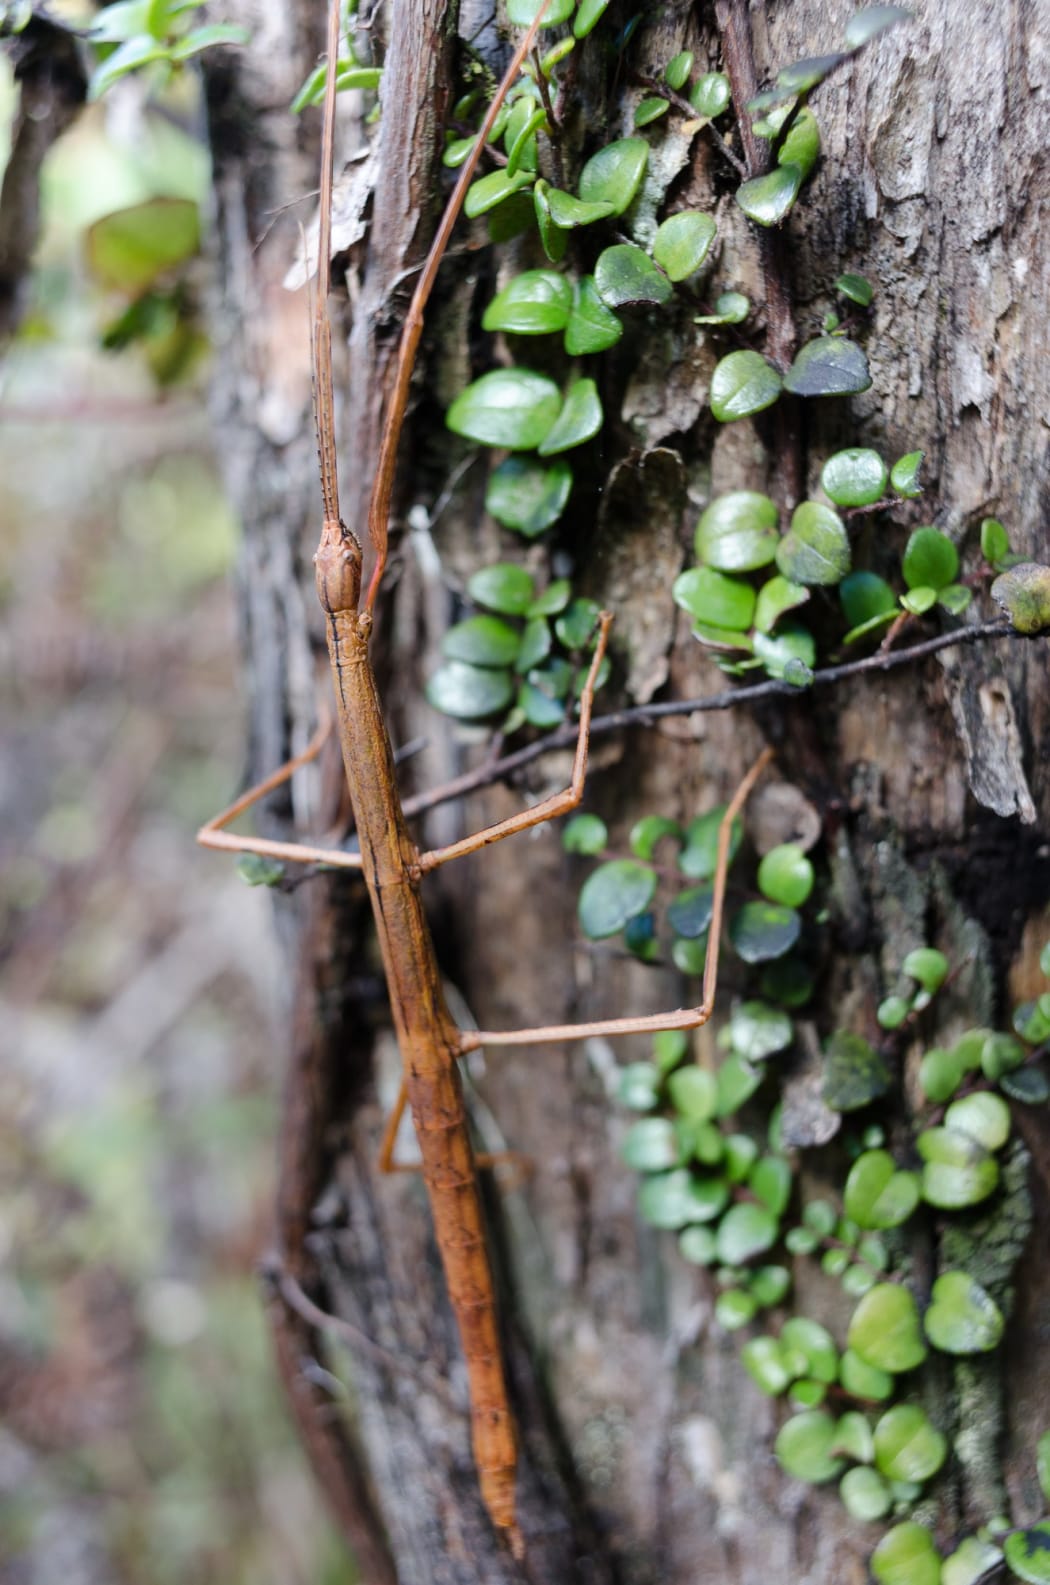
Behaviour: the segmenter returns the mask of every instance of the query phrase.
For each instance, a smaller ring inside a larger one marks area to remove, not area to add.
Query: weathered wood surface
[[[778,1411],[752,1388],[737,1362],[738,1344],[712,1328],[710,1288],[634,1215],[635,1178],[617,1160],[623,1122],[608,1098],[612,1062],[642,1053],[592,1044],[493,1057],[477,1084],[481,1136],[534,1154],[538,1169],[526,1191],[490,1196],[513,1375],[525,1432],[521,1522],[534,1547],[524,1570],[499,1551],[481,1514],[469,1456],[464,1381],[420,1185],[374,1174],[382,1102],[396,1085],[396,1063],[362,923],[337,940],[330,906],[314,905],[305,931],[301,895],[277,903],[300,988],[297,1015],[342,1078],[320,1121],[332,1169],[314,1248],[325,1269],[329,1303],[405,1364],[400,1376],[364,1357],[348,1365],[357,1439],[371,1463],[371,1495],[359,1493],[358,1527],[392,1552],[405,1584],[568,1580],[859,1583],[876,1532],[848,1520],[835,1497],[783,1481],[769,1451]],[[947,0],[927,0],[915,25],[882,41],[818,98],[826,157],[789,231],[801,332],[816,331],[834,275],[855,267],[877,282],[869,394],[810,416],[807,482],[834,445],[871,441],[891,455],[924,448],[929,492],[920,510],[973,552],[981,516],[1000,515],[1018,549],[1047,555],[1050,261],[1038,234],[1046,216],[1050,16],[1034,3],[966,11]],[[779,770],[824,811],[837,959],[825,978],[816,1024],[865,1026],[902,956],[932,933],[976,956],[958,986],[984,1021],[1032,990],[1050,874],[1042,843],[1049,811],[1047,652],[1031,644],[960,649],[922,667],[749,715],[702,716],[600,745],[589,801],[621,836],[641,809],[688,817],[722,798],[765,734],[781,744]],[[321,44],[321,7],[253,1],[254,45],[211,79],[221,278],[215,422],[246,527],[242,588],[254,768],[263,772],[305,741],[315,717],[317,640],[309,561],[318,526],[304,306],[280,287],[298,245],[293,218],[275,212],[317,185],[313,129],[284,110]],[[616,640],[633,699],[711,692],[721,681],[679,622],[669,594],[708,494],[767,480],[755,427],[714,425],[702,402],[716,349],[697,340],[687,315],[630,336],[600,367],[607,426],[567,540],[584,587],[622,611]],[[442,429],[441,408],[489,354],[469,332],[493,287],[491,254],[464,250],[465,229],[433,307],[396,508],[395,560],[381,612],[380,660],[397,740],[426,735],[429,745],[403,771],[406,789],[434,784],[478,754],[423,705],[421,686],[467,573],[482,561],[518,551],[482,513],[483,461],[468,470],[432,531],[425,519],[464,453]],[[674,978],[573,947],[576,871],[548,827],[431,877],[427,894],[451,986],[483,1027],[677,1006]],[[449,78],[443,12],[415,3],[376,23],[377,47],[390,37],[384,107],[362,236],[351,247],[342,446],[347,518],[361,522],[399,313],[436,216],[432,165]],[[1003,1366],[989,1393],[1007,1481],[1021,1517],[1034,1517],[1030,1454],[1047,1391],[1050,1276],[1034,1259],[1026,1263]],[[758,252],[733,204],[721,160],[700,140],[666,148],[670,198],[717,211],[723,244],[717,279],[762,297]],[[758,71],[833,45],[852,7],[800,0],[752,10]],[[432,816],[427,840],[442,843],[564,782],[564,763],[545,761],[518,791],[498,789]],[[567,131],[570,157],[628,129],[637,89],[614,103],[585,69]],[[655,69],[682,46],[717,64],[711,13],[668,5],[639,37]],[[971,1460],[946,1490],[945,1524],[971,1518],[994,1485],[994,1470]],[[336,795],[304,777],[291,812],[303,823],[331,817]],[[1045,1218],[1050,1154],[1044,1123],[1030,1127],[1036,1214]],[[950,1424],[962,1390],[946,1377],[935,1409]],[[459,28],[470,37],[484,17],[465,6]]]

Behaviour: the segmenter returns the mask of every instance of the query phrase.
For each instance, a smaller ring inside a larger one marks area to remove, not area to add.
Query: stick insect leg
[[[398,1162],[393,1159],[396,1138],[407,1103],[407,1086],[402,1078],[396,1101],[386,1121],[378,1158],[379,1170],[384,1173],[414,1173],[423,1170],[420,1162]],[[533,1163],[530,1157],[515,1151],[474,1154],[475,1167],[486,1169],[506,1166],[513,1169],[513,1176],[504,1182],[507,1188],[517,1187],[533,1173]]]
[[[598,672],[605,654],[612,615],[604,611],[600,618],[598,640],[580,698],[578,734],[571,779],[568,787],[525,810],[446,847],[422,853],[419,859],[420,871],[425,873],[451,860],[468,854],[575,809],[582,799],[586,775],[591,717]]]
[[[206,848],[237,853],[250,853],[294,863],[319,863],[344,868],[361,869],[361,855],[307,844],[290,843],[229,833],[225,828],[262,798],[289,780],[296,771],[317,757],[331,733],[332,719],[326,713],[305,749],[261,782],[249,789],[232,804],[203,825],[197,833],[197,842]]]
[[[464,1031],[461,1038],[461,1049],[465,1053],[481,1047],[518,1045],[583,1039],[588,1037],[694,1029],[706,1023],[713,1012],[732,824],[758,778],[773,756],[773,749],[767,747],[751,767],[735,792],[720,823],[714,879],[712,913],[704,971],[701,1003],[696,1007],[657,1014],[509,1031]]]

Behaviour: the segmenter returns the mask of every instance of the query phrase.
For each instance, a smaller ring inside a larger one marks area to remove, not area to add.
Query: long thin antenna
[[[444,252],[495,119],[537,35],[551,0],[545,0],[518,46],[486,114],[468,159],[464,163],[434,238],[410,304],[398,351],[394,384],[381,441],[368,514],[368,532],[376,557],[366,596],[365,609],[371,613],[386,564],[388,545],[388,523],[398,447],[404,422],[415,356],[422,330],[424,311]]]
[[[328,308],[331,262],[331,226],[337,81],[341,12],[341,0],[330,0],[328,15],[326,84],[324,97],[317,266],[313,326],[313,363],[315,390],[314,407],[325,527],[338,525],[341,537],[347,532],[341,522],[335,437],[331,336]]]

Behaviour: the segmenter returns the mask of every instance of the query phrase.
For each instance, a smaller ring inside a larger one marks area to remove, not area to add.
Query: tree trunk
[[[860,1581],[878,1530],[849,1519],[833,1492],[789,1482],[770,1455],[778,1412],[741,1371],[738,1342],[714,1326],[711,1280],[636,1216],[634,1175],[620,1161],[614,1065],[647,1054],[645,1042],[586,1042],[492,1056],[467,1077],[483,1148],[527,1151],[536,1169],[525,1189],[485,1189],[523,1457],[519,1497],[529,1561],[513,1563],[481,1511],[470,1454],[463,1368],[419,1181],[375,1171],[382,1114],[397,1085],[397,1062],[359,889],[316,877],[276,903],[289,954],[294,1045],[279,1217],[285,1296],[303,1291],[372,1341],[327,1355],[353,1399],[342,1421],[304,1364],[320,1347],[314,1320],[274,1300],[280,1357],[318,1469],[372,1582],[657,1581]],[[790,274],[800,334],[817,335],[835,275],[857,269],[877,285],[867,348],[874,385],[859,399],[812,404],[796,456],[809,489],[837,445],[875,445],[889,458],[924,449],[926,496],[900,522],[937,521],[974,564],[981,517],[1000,516],[1016,550],[1046,556],[1049,256],[1039,232],[1047,195],[1049,15],[1028,1],[965,12],[948,0],[928,0],[918,21],[887,34],[815,96],[825,157],[783,236],[761,247],[732,201],[728,168],[709,140],[656,124],[654,213],[687,203],[717,214],[723,247],[715,279],[768,302],[772,270]],[[962,966],[948,994],[957,1020],[1002,1024],[1013,1001],[1039,992],[1036,960],[1047,931],[1047,658],[1042,644],[1006,642],[951,648],[911,667],[764,704],[596,739],[587,799],[621,847],[640,812],[687,820],[724,798],[765,740],[777,745],[775,783],[797,787],[822,818],[831,946],[811,1024],[875,1032],[874,1009],[910,949],[930,941]],[[327,686],[310,562],[319,524],[309,397],[306,309],[281,286],[298,248],[294,203],[316,187],[316,121],[284,109],[321,47],[322,7],[254,0],[252,46],[209,78],[221,272],[215,412],[220,445],[245,522],[242,597],[253,772],[266,773],[308,739]],[[683,314],[634,324],[597,371],[607,420],[559,547],[574,560],[577,587],[613,608],[619,701],[716,693],[722,681],[670,598],[702,504],[725,489],[772,488],[789,505],[782,436],[764,419],[717,426],[705,399],[720,345]],[[431,310],[395,499],[394,552],[374,645],[396,741],[428,740],[402,772],[406,792],[446,781],[486,752],[423,704],[422,686],[470,571],[521,553],[483,512],[483,461],[459,477],[442,409],[493,357],[472,335],[500,264],[462,223]],[[439,209],[438,155],[459,60],[443,0],[398,0],[370,34],[386,72],[373,156],[348,166],[337,245],[350,283],[341,423],[344,517],[360,531],[400,320]],[[425,891],[450,987],[480,1027],[507,1028],[679,1006],[695,996],[676,976],[575,945],[579,868],[550,825],[434,874]],[[1036,1518],[1030,1472],[1050,1368],[1037,1340],[1050,1321],[1047,1265],[1026,1261],[999,1370],[941,1372],[929,1409],[944,1427],[979,1423],[982,1447],[940,1483],[942,1538],[1002,1508],[1008,1487],[1019,1520]],[[571,172],[602,141],[631,133],[637,87],[588,49],[567,104],[564,156]],[[750,12],[759,82],[787,62],[833,49],[849,10],[798,0]],[[519,781],[434,810],[419,833],[428,846],[452,840],[566,783],[566,756],[539,759]],[[657,79],[678,49],[719,67],[718,27],[709,7],[668,6],[649,15],[631,43],[631,64]],[[293,800],[268,811],[273,827],[321,830],[337,810],[333,771],[296,778]],[[1044,1115],[1024,1125],[1033,1168],[1011,1198],[1014,1232],[1047,1213],[1050,1152]],[[458,35],[501,55],[478,7],[463,6]],[[802,1292],[841,1328],[848,1314],[822,1277]],[[719,0],[722,26],[748,21],[736,0]],[[451,499],[431,529],[427,514],[453,481]],[[293,1081],[313,1061],[310,1093]]]

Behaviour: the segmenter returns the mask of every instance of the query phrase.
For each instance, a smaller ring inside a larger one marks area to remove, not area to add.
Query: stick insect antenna
[[[331,261],[331,238],[335,119],[341,11],[341,0],[331,0],[328,15],[327,44],[327,76],[323,107],[323,120],[317,267],[313,324],[313,368],[315,388],[314,408],[325,528],[331,533],[337,526],[340,538],[345,538],[347,532],[341,521],[339,506],[338,473],[335,438],[331,335],[328,307]]]
[[[435,235],[410,304],[398,350],[394,384],[380,445],[378,461],[368,512],[368,532],[376,557],[366,595],[365,610],[371,613],[386,564],[388,545],[388,524],[398,446],[404,422],[415,357],[422,330],[424,312],[443,255],[497,115],[537,35],[551,0],[544,1],[518,46],[489,107],[470,154],[464,163]],[[322,213],[325,201],[322,189]],[[332,0],[334,10],[339,0]]]

